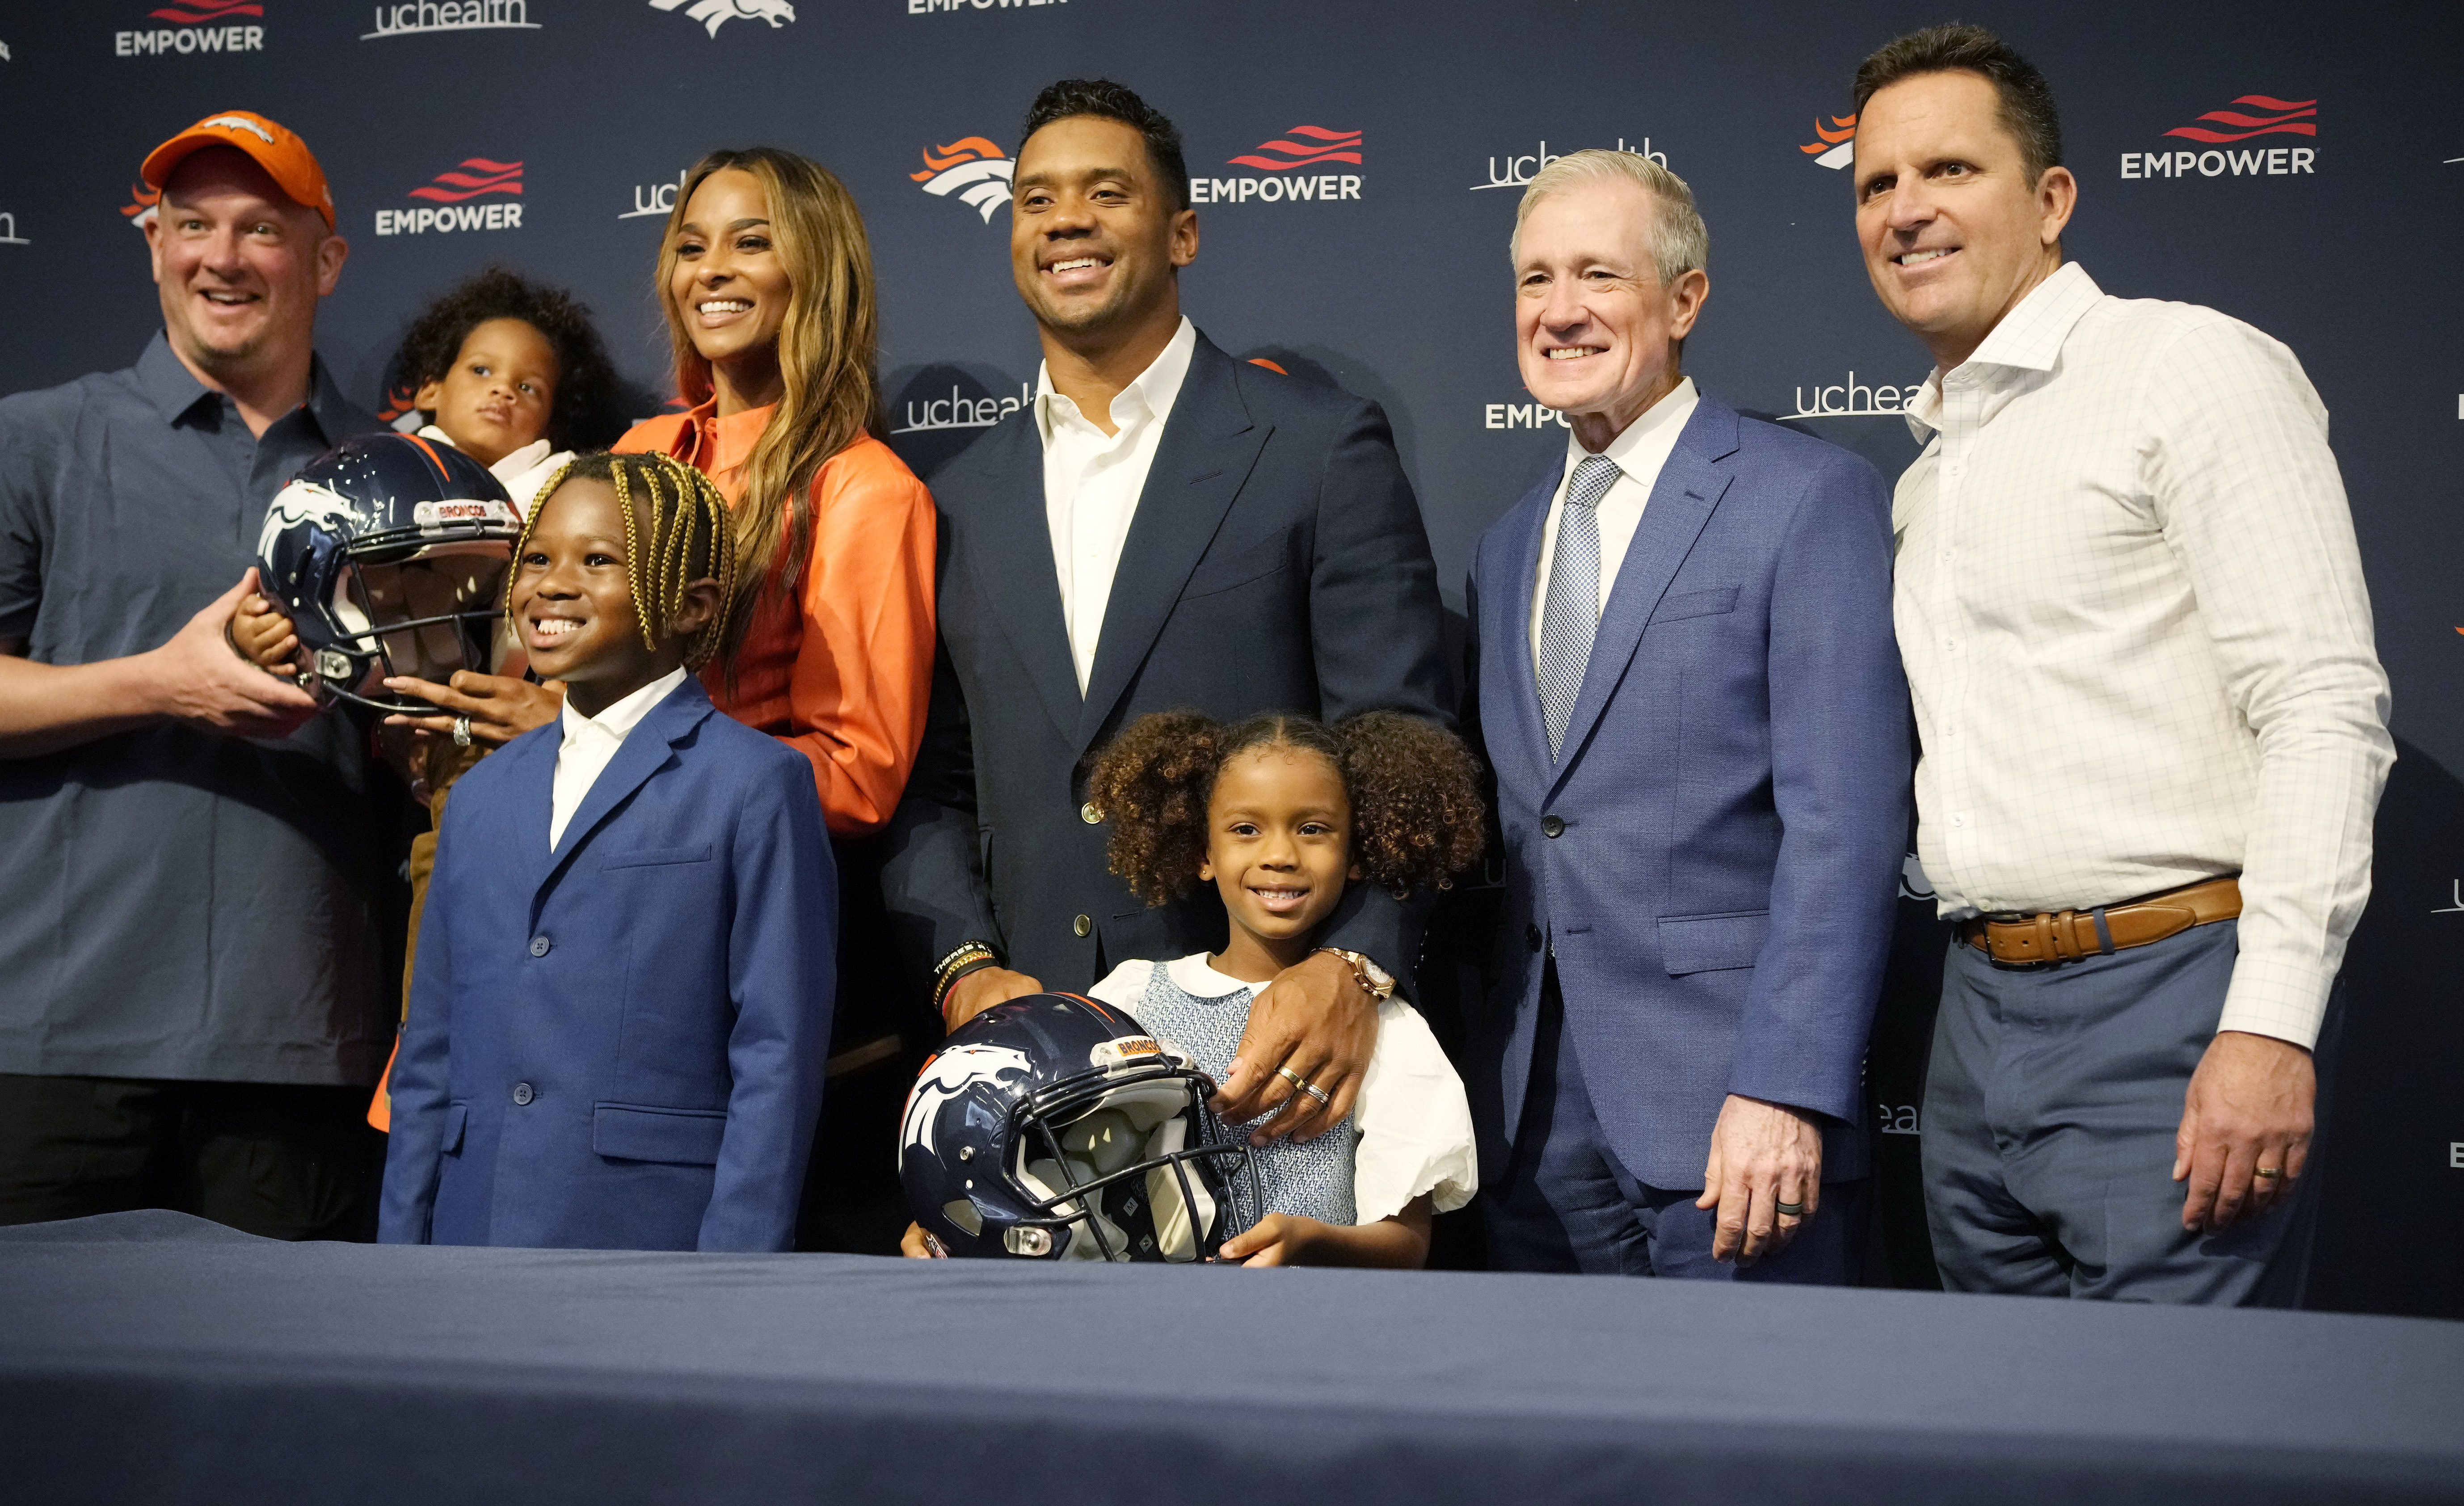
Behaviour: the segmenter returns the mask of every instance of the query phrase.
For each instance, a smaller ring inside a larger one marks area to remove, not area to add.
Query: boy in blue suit
[[[447,812],[397,1067],[380,1235],[385,1242],[718,1251],[788,1250],[819,1102],[833,1005],[836,878],[809,765],[780,742],[716,713],[694,672],[726,645],[736,569],[727,506],[700,473],[664,456],[589,454],[548,482],[516,553],[508,612],[538,675],[568,686],[560,720],[516,740],[463,779]]]

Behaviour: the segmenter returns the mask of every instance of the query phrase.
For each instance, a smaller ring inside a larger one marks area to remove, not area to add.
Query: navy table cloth
[[[0,1495],[33,1501],[512,1503],[928,1501],[953,1506],[1115,1502],[1677,1502],[2370,1501],[2464,1499],[2464,1326],[2418,1319],[2071,1304],[2043,1300],[1493,1274],[1107,1268],[810,1255],[723,1256],[277,1244],[155,1211],[0,1230]]]

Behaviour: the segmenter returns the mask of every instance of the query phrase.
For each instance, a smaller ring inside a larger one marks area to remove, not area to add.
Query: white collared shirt
[[[683,682],[686,673],[680,667],[609,705],[594,718],[579,713],[568,696],[561,712],[562,734],[552,784],[550,849],[557,849],[569,821],[629,734],[649,712]]]
[[[1117,565],[1164,430],[1194,354],[1198,331],[1185,315],[1171,340],[1147,369],[1113,398],[1109,415],[1117,432],[1108,436],[1070,399],[1052,388],[1047,368],[1040,365],[1034,412],[1043,443],[1045,506],[1065,622],[1082,697],[1087,690]]]
[[[508,492],[517,515],[526,516],[539,487],[559,470],[575,458],[574,451],[551,452],[551,441],[543,437],[505,454],[488,468]],[[453,446],[453,442],[442,428],[429,423],[417,431],[418,437]]]
[[[1379,1003],[1377,1039],[1354,1100],[1352,1121],[1359,1136],[1354,1151],[1353,1196],[1355,1220],[1363,1226],[1396,1215],[1420,1195],[1431,1196],[1435,1211],[1448,1212],[1465,1206],[1478,1189],[1477,1154],[1465,1087],[1421,1015],[1400,997]],[[1149,961],[1125,962],[1088,991],[1093,997],[1132,1014],[1146,996],[1155,966],[1163,965],[1173,986],[1202,999],[1265,988],[1212,968],[1208,953],[1200,952],[1160,963]]]
[[[1691,378],[1685,378],[1617,434],[1600,454],[1618,465],[1621,474],[1596,504],[1601,565],[1594,613],[1603,609],[1658,478],[1699,398]],[[1557,534],[1567,490],[1576,469],[1591,454],[1570,433],[1564,471],[1546,515],[1529,625],[1530,648],[1535,674],[1539,660],[1543,619]]]
[[[1947,917],[2108,905],[2220,875],[2241,873],[2239,952],[2219,1027],[2312,1044],[2348,937],[2369,894],[2373,810],[2393,755],[2368,600],[2323,407],[2290,349],[2248,325],[2203,306],[2109,298],[2074,263],[2029,292],[1962,366],[1932,375],[1908,415],[1927,448],[1897,484],[1895,619],[1921,732],[1919,855]]]

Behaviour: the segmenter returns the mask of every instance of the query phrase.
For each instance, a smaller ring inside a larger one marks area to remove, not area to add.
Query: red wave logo
[[[912,181],[926,182],[945,170],[965,162],[981,159],[1001,159],[1006,155],[998,144],[981,136],[968,136],[955,143],[922,151],[921,156],[926,165],[926,169],[910,174]]]
[[[2307,119],[2317,116],[2317,100],[2291,101],[2261,95],[2238,96],[2232,103],[2277,113],[2266,115],[2254,115],[2229,109],[2210,111],[2197,119],[2234,129],[2221,130],[2206,125],[2187,125],[2170,129],[2163,134],[2211,144],[2226,144],[2270,134],[2298,134],[2316,137],[2318,127]]]
[[[1280,171],[1328,162],[1361,164],[1361,132],[1333,130],[1319,126],[1304,124],[1287,128],[1287,136],[1307,138],[1306,142],[1278,138],[1265,141],[1250,154],[1228,158],[1228,163],[1271,171]]]
[[[438,174],[430,184],[409,190],[409,197],[443,203],[454,203],[493,193],[522,194],[521,162],[502,163],[476,157],[461,162],[456,168]]]
[[[263,16],[263,7],[254,0],[174,0],[173,4],[147,12],[150,17],[185,25],[195,25],[225,20],[239,16]]]

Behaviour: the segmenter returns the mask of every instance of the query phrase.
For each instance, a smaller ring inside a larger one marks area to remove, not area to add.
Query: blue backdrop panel
[[[331,173],[352,258],[321,319],[321,349],[354,395],[379,405],[386,362],[409,314],[455,278],[495,260],[570,284],[596,308],[647,413],[669,395],[649,273],[672,184],[707,147],[770,142],[810,153],[845,177],[867,213],[881,278],[890,428],[919,469],[947,456],[1032,384],[1037,347],[1006,270],[1006,160],[1037,87],[1056,77],[1103,73],[1126,80],[1181,123],[1200,194],[1201,257],[1182,279],[1186,307],[1221,344],[1384,403],[1420,496],[1451,606],[1472,540],[1554,458],[1564,434],[1518,385],[1505,246],[1519,185],[1548,155],[1588,145],[1647,150],[1694,185],[1712,233],[1712,298],[1686,365],[1724,398],[1858,450],[1893,475],[1916,450],[1897,409],[1930,363],[1875,302],[1854,247],[1843,156],[1853,66],[1884,37],[1944,17],[1935,6],[1663,6],[1629,0],[1254,0],[1242,4],[1106,0],[406,0],[356,4],[280,0],[13,0],[0,10],[0,127],[17,147],[0,166],[0,388],[36,388],[133,359],[157,320],[134,216],[136,164],[165,135],[216,108],[260,108],[306,136]],[[2347,967],[2346,1092],[2332,1120],[2321,1297],[2335,1305],[2464,1312],[2450,1271],[2464,1237],[2464,1017],[2453,958],[2464,923],[2464,724],[2457,477],[2464,475],[2464,313],[2453,272],[2464,215],[2464,11],[2450,4],[2024,7],[1996,1],[1956,9],[2003,32],[2045,67],[2059,92],[2082,204],[2066,245],[2110,293],[2211,303],[2290,343],[2331,409],[2394,690],[2400,757],[2381,820],[2377,896]],[[1905,1191],[1937,938],[1911,873],[1904,942],[1870,1071],[1896,1207],[1881,1222],[1908,1280],[1924,1266]],[[2226,143],[2203,117],[2222,109],[2299,127]]]

